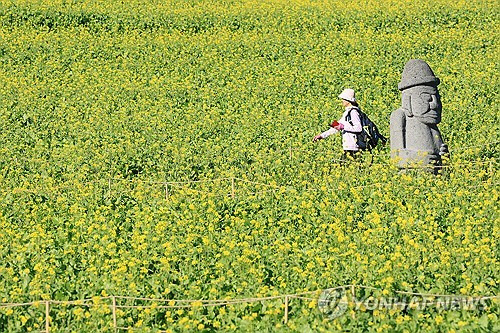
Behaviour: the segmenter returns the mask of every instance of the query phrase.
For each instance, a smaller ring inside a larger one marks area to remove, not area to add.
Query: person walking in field
[[[316,142],[340,131],[342,135],[343,147],[344,153],[342,159],[353,158],[360,152],[360,148],[357,143],[357,135],[362,132],[362,126],[360,116],[361,111],[355,97],[355,91],[352,89],[346,89],[338,96],[341,100],[342,104],[345,110],[341,118],[337,121],[336,120],[330,125],[330,129],[322,133],[317,135],[313,138],[313,142]]]

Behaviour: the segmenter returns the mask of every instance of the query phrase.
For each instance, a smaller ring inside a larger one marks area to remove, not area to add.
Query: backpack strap
[[[348,112],[346,116],[346,120],[350,123],[351,126],[355,126],[354,125],[352,121],[351,115],[352,107]]]
[[[352,107],[348,112],[345,118],[349,123],[351,126],[355,126],[354,125],[352,121],[351,115],[351,111],[354,109],[358,112],[358,116],[361,122],[362,116],[362,111],[357,107]],[[344,131],[350,133],[359,134],[358,132],[354,132]]]

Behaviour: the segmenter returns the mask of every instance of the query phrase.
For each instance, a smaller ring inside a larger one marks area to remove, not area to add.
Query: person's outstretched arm
[[[319,140],[323,139],[329,136],[338,132],[338,130],[332,127],[331,128],[324,132],[318,135],[313,138],[313,142],[315,142]]]

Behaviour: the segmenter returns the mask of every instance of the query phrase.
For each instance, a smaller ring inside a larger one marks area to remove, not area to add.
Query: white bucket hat
[[[355,102],[356,102],[355,93],[353,89],[344,89],[340,95],[338,97],[352,103]]]

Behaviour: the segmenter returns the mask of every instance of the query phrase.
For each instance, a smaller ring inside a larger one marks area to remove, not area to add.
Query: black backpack
[[[388,140],[382,135],[381,135],[376,125],[370,120],[366,114],[359,109],[357,109],[362,127],[362,131],[359,133],[355,133],[357,136],[357,144],[359,149],[371,151],[378,144],[379,140],[380,140],[384,146]],[[351,120],[350,110],[345,119],[353,126],[354,126]]]

